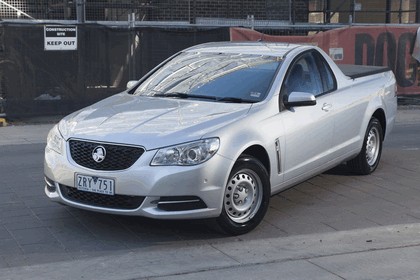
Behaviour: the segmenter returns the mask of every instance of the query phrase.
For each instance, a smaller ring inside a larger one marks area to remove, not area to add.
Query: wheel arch
[[[382,129],[383,134],[382,136],[384,140],[386,133],[386,119],[384,110],[382,108],[378,108],[373,114],[372,117],[375,117],[380,122]]]
[[[270,159],[266,150],[263,146],[256,144],[254,145],[253,145],[244,150],[241,154],[241,156],[246,155],[252,156],[259,160],[263,165],[265,167],[269,177],[270,177],[271,172],[270,163]]]

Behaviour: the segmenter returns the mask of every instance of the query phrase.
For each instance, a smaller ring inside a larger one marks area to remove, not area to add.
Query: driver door
[[[285,182],[307,176],[315,172],[325,166],[331,158],[329,151],[332,144],[334,123],[333,122],[333,108],[330,94],[324,94],[320,73],[317,66],[316,58],[312,50],[299,56],[291,66],[283,84],[280,96],[281,100],[288,97],[291,92],[305,92],[313,94],[316,98],[316,105],[308,106],[297,106],[283,109],[280,113],[280,118],[283,123],[285,144],[284,151],[284,180]]]

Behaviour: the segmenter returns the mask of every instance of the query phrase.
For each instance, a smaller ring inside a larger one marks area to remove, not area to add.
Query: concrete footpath
[[[370,228],[358,230],[265,239],[244,242],[239,238],[229,242],[220,241],[211,245],[187,244],[174,246],[160,245],[133,251],[113,252],[100,257],[71,261],[50,263],[41,265],[0,269],[0,279],[239,279],[390,279],[420,279],[420,223],[394,226]]]
[[[399,107],[396,126],[396,134],[386,144],[380,168],[371,176],[366,177],[337,174],[323,174],[273,197],[269,212],[261,225],[252,233],[236,237],[224,236],[209,230],[190,230],[184,221],[183,226],[177,227],[170,223],[153,222],[93,213],[54,204],[50,205],[42,193],[42,148],[52,124],[22,124],[0,127],[0,152],[5,149],[6,160],[13,158],[9,155],[23,149],[22,158],[29,161],[37,159],[36,166],[26,178],[20,170],[21,181],[8,174],[1,174],[0,195],[0,279],[233,279],[420,279],[420,143],[419,139],[420,107]],[[402,136],[397,133],[405,127],[409,127],[410,136]],[[23,148],[35,146],[40,152],[31,158],[31,150]],[[405,146],[401,147],[402,137],[410,137]],[[191,228],[198,227],[201,223],[191,223]],[[30,194],[31,189],[36,190],[36,194]]]

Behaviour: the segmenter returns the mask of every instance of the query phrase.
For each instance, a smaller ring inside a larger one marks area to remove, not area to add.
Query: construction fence
[[[340,63],[387,65],[397,74],[399,96],[420,97],[419,64],[411,55],[415,42],[419,19],[420,0],[291,0],[287,1],[269,0],[100,0],[41,0],[35,1],[13,0],[0,0],[0,117],[5,115],[9,118],[66,114],[124,90],[129,80],[138,79],[160,62],[182,49],[197,44],[212,41],[251,40],[303,42],[320,45],[325,50]]]
[[[0,97],[3,101],[2,109],[8,118],[60,114],[65,114],[93,103],[111,95],[125,90],[127,82],[139,78],[163,60],[180,50],[196,44],[212,41],[229,41],[229,32],[227,28],[205,29],[130,28],[112,28],[95,24],[70,25],[32,24],[25,25],[0,23]],[[48,37],[49,33],[62,33],[64,37]],[[70,30],[74,27],[77,31],[77,36]]]

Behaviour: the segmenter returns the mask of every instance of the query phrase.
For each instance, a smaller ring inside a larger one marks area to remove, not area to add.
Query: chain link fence
[[[286,1],[270,0],[123,0],[39,0],[35,1],[23,0],[0,0],[0,19],[74,20],[89,21],[103,21],[107,22],[126,21],[134,15],[133,20],[141,22],[179,22],[187,24],[235,26],[244,26],[252,24],[256,26],[277,27],[287,24],[314,23],[320,24],[379,23],[419,23],[420,9],[420,0],[290,0]]]
[[[323,23],[327,24],[332,23],[378,23],[409,24],[419,22],[420,10],[419,12],[420,2],[416,0],[343,0],[339,1],[323,0],[310,0],[308,8],[309,14],[309,22],[318,23]]]

